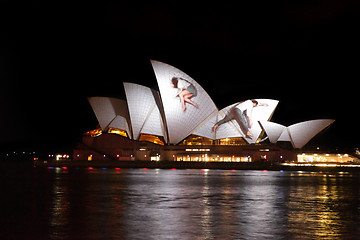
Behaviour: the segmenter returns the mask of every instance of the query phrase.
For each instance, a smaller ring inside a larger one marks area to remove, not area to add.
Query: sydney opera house
[[[270,121],[279,101],[271,99],[255,99],[243,100],[221,109],[217,107],[206,91],[192,78],[177,68],[158,61],[150,60],[159,86],[159,91],[140,85],[127,82],[123,82],[126,100],[106,97],[90,97],[88,100],[94,112],[99,124],[98,128],[84,133],[83,140],[74,151],[74,160],[137,160],[198,161],[244,162],[261,161],[280,161],[284,159],[293,159],[296,155],[293,149],[301,149],[316,135],[335,121],[331,119],[325,119],[311,120],[287,126]],[[284,145],[292,147],[283,148]]]

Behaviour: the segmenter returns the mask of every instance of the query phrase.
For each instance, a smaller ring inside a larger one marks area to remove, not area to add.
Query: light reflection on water
[[[341,239],[360,239],[360,193],[359,188],[360,176],[347,173],[332,174],[307,172],[238,171],[212,170],[171,170],[149,169],[116,170],[112,169],[38,169],[25,173],[18,174],[0,173],[0,181],[1,191],[8,190],[6,195],[2,194],[0,208],[2,216],[11,215],[10,222],[1,221],[0,236],[10,237],[16,239],[52,239]],[[10,184],[16,184],[15,190]],[[20,201],[19,196],[25,198]]]

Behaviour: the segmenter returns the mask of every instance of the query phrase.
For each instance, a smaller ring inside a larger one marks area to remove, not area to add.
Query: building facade
[[[279,101],[271,99],[250,99],[238,102],[219,110],[209,95],[195,80],[177,68],[161,62],[151,60],[159,88],[159,91],[137,84],[125,82],[124,87],[126,100],[104,97],[92,97],[88,98],[90,104],[99,123],[99,127],[84,134],[83,141],[74,151],[74,159],[84,160],[103,159],[132,160],[151,160],[190,161],[220,161],[241,162],[264,161],[279,161],[296,158],[290,151],[278,147],[275,143],[285,141],[290,142],[294,149],[301,148],[318,133],[333,123],[333,119],[324,119],[312,120],[292,125],[287,127],[270,121]]]
[[[183,143],[176,145],[163,145],[154,143],[147,141],[136,141],[120,135],[112,133],[105,133],[95,137],[84,134],[83,140],[74,151],[73,160],[92,161],[116,160],[125,161],[137,160],[146,161],[185,161],[208,162],[272,162],[295,161],[297,157],[296,152],[282,148],[273,144],[248,144],[236,145],[238,144],[219,145],[215,144],[211,145],[195,145],[193,144],[187,145]]]

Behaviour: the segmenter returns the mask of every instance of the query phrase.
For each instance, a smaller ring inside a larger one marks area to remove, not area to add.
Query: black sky
[[[359,78],[359,23],[360,5],[358,1],[316,1],[249,1],[231,2],[225,1],[196,5],[190,2],[159,2],[155,3],[109,2],[96,5],[47,1],[31,1],[20,4],[4,0],[0,4],[0,91],[1,131],[0,144],[7,146],[21,144],[64,147],[73,146],[81,137],[82,132],[95,128],[97,121],[85,97],[94,96],[124,97],[122,81],[136,82],[157,89],[156,81],[149,59],[163,61],[184,71],[202,85],[220,109],[235,102],[251,98],[268,98],[281,100],[271,121],[287,125],[301,121],[319,118],[333,118],[337,120],[314,144],[327,145],[335,147],[360,147],[358,126],[359,98],[357,82]]]

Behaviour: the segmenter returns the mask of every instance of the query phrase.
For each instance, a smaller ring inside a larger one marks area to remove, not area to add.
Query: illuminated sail
[[[205,90],[193,79],[185,73],[174,67],[161,62],[152,60],[151,62],[156,76],[162,100],[167,124],[169,137],[169,142],[172,144],[177,144],[196,130],[200,125],[204,124],[208,117],[217,112],[217,108],[212,100]],[[177,81],[187,88],[188,91],[192,93],[192,97],[190,99],[195,105],[195,106],[185,101],[185,110],[181,102],[181,98],[176,94],[180,92],[180,88],[172,87],[173,79],[177,79]]]

